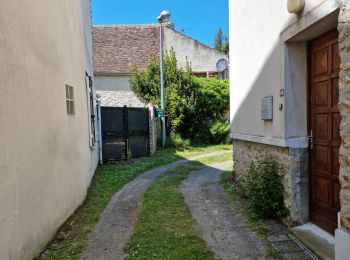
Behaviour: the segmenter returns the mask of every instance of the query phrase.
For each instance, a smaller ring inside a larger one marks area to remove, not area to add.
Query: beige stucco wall
[[[195,72],[216,72],[216,64],[219,59],[224,58],[228,60],[228,56],[204,45],[195,40],[181,34],[167,27],[163,27],[164,29],[164,49],[169,51],[172,47],[176,54],[177,60],[179,66],[185,68],[187,63],[187,61],[191,62],[192,70]]]
[[[87,101],[85,81],[85,71],[92,75],[90,4],[90,0],[48,0],[42,1],[2,0],[0,11],[0,130],[0,259],[30,259],[42,250],[61,224],[70,216],[83,200],[97,164],[97,150],[91,150],[89,145]],[[74,86],[76,111],[75,116],[67,115],[65,99],[65,83]]]
[[[303,148],[307,147],[307,97],[307,72],[306,62],[307,56],[306,47],[307,41],[331,29],[336,27],[337,19],[336,11],[339,6],[339,0],[330,0],[320,1],[312,0],[306,1],[305,9],[298,15],[287,13],[287,0],[282,0],[261,1],[257,0],[249,1],[240,0],[236,1],[231,0],[229,4],[230,14],[230,52],[231,106],[232,138],[254,141],[284,147]],[[273,96],[273,121],[261,121],[261,99],[266,96]],[[280,89],[284,90],[284,96],[280,95]],[[249,120],[247,120],[246,114],[249,114]]]
[[[306,141],[307,119],[307,42],[312,39],[338,26],[339,34],[339,48],[341,59],[341,69],[339,83],[339,109],[342,116],[340,131],[342,142],[340,149],[340,170],[339,177],[342,188],[340,193],[341,207],[339,226],[335,233],[335,247],[336,259],[343,259],[348,255],[350,243],[350,198],[349,149],[349,79],[350,57],[349,52],[350,0],[307,0],[304,11],[298,15],[288,14],[286,10],[287,0],[258,1],[230,0],[230,17],[231,97],[231,110],[232,134],[234,138],[234,153],[239,154],[250,145],[241,145],[240,139],[258,143],[273,144],[271,147],[282,146],[289,147],[289,152],[298,147],[297,151],[302,151],[308,146]],[[260,114],[255,111],[260,109],[260,102],[261,94],[274,93],[274,99],[284,104],[284,109],[279,116],[275,103],[274,112],[278,116],[271,123],[265,123],[260,120]],[[292,164],[287,173],[292,177],[297,172]],[[280,98],[277,93],[280,88],[285,89],[285,96]],[[301,188],[300,183],[293,181],[291,188]],[[249,114],[249,121],[245,118]],[[341,12],[338,21],[339,9]],[[238,36],[240,41],[235,41]],[[267,128],[272,124],[272,129]],[[236,149],[235,144],[239,144]]]

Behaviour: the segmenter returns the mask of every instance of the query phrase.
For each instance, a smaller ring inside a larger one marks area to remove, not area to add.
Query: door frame
[[[311,78],[312,68],[312,61],[311,63],[312,55],[311,46],[314,41],[327,35],[328,33],[328,36],[323,40],[326,41],[334,38],[334,34],[338,33],[337,27],[336,27],[324,33],[323,33],[307,42],[307,135],[309,140],[308,143],[308,149],[307,147],[308,153],[308,192],[309,196],[308,203],[308,211],[309,219],[311,222],[311,218],[312,186],[312,166],[311,162],[313,157],[311,156],[312,152],[310,139],[311,133],[310,131],[312,126],[311,117],[311,108],[310,110],[311,104],[310,100],[311,98],[311,85],[312,76]],[[324,229],[316,224],[319,227],[324,230]],[[339,131],[340,133],[340,129],[338,129]]]

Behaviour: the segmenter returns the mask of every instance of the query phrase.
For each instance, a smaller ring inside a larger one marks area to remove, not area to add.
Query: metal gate
[[[149,155],[149,113],[147,108],[130,108],[126,107],[101,107],[101,120],[102,142],[102,147],[103,161],[125,160],[129,158],[135,158]]]

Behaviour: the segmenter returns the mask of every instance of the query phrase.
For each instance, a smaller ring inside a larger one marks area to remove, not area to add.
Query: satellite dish
[[[222,72],[226,70],[228,66],[228,61],[225,59],[223,58],[219,60],[216,64],[216,68],[218,72]]]

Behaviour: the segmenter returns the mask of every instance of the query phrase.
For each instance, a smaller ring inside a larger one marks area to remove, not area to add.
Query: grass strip
[[[232,159],[232,153],[228,152],[219,156],[213,156],[202,158],[187,164],[168,171],[165,175],[157,178],[144,195],[143,209],[139,216],[133,236],[127,244],[125,251],[127,255],[126,259],[130,260],[143,259],[215,259],[213,252],[207,247],[206,243],[197,233],[194,228],[195,221],[192,216],[188,207],[185,203],[182,195],[178,189],[182,181],[186,178],[188,173],[202,169],[207,164],[226,161]]]
[[[44,260],[48,259],[52,260],[73,259],[78,259],[82,251],[86,244],[87,238],[95,225],[98,221],[101,214],[114,194],[120,190],[123,186],[144,172],[159,166],[168,164],[175,161],[210,152],[219,151],[225,151],[231,149],[230,145],[204,146],[194,147],[181,151],[177,151],[172,148],[163,149],[158,151],[154,156],[109,164],[99,166],[88,190],[86,198],[84,202],[75,212],[61,227],[53,240],[46,249],[37,259]]]

